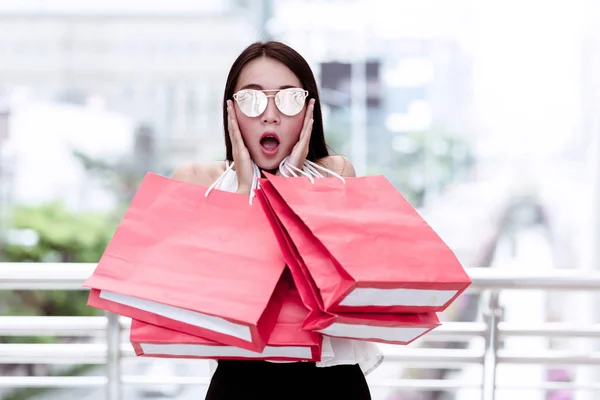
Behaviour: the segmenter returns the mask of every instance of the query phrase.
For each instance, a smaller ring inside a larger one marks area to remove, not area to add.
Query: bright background
[[[146,170],[168,175],[180,162],[220,159],[224,156],[221,109],[222,93],[229,67],[241,50],[254,41],[271,37],[295,47],[310,63],[321,87],[327,137],[334,150],[351,158],[359,174],[384,174],[415,206],[468,267],[515,267],[533,270],[564,268],[591,270],[598,268],[600,157],[600,2],[593,0],[262,0],[162,0],[1,0],[0,5],[0,261],[33,261],[96,262]],[[506,318],[513,321],[595,321],[598,316],[589,298],[582,305],[567,295],[548,297],[541,294],[524,293],[505,298]],[[0,312],[5,315],[83,315],[95,312],[85,306],[85,293],[0,292]],[[501,370],[499,379],[529,382],[550,379],[573,379],[570,368],[536,366]],[[477,371],[436,369],[416,372],[387,362],[374,373],[386,377],[479,375]],[[161,374],[206,373],[205,363],[140,362],[130,367]],[[374,391],[374,399],[471,399],[469,392],[423,394],[383,389]],[[466,296],[444,315],[445,319],[472,320],[477,315],[476,300]],[[569,348],[571,342],[524,339],[504,345],[519,348]],[[160,395],[172,394],[178,399],[200,399],[205,387],[156,388]],[[100,390],[76,394],[58,391],[36,395],[36,399],[102,398]],[[0,374],[47,374],[49,370],[0,364]],[[527,393],[525,398],[551,400],[564,393]],[[148,393],[138,388],[127,394],[126,399],[141,398]]]

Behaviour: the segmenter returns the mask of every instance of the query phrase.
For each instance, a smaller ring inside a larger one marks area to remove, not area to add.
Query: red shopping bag
[[[89,305],[150,323],[254,351],[262,351],[277,319],[281,306],[281,297],[287,288],[287,282],[281,278],[285,265],[276,239],[260,206],[248,204],[248,196],[216,190],[205,196],[207,188],[149,173],[145,177],[93,274],[83,285],[91,289]]]
[[[318,289],[325,310],[336,312],[442,312],[471,284],[471,280],[452,251],[418,213],[382,175],[357,178],[345,178],[345,183],[337,178],[287,178],[266,174],[267,178],[260,181],[262,191],[272,205],[295,245]]]
[[[289,361],[311,361],[316,362],[321,360],[322,334],[302,330],[301,325],[307,312],[295,288],[291,288],[286,295],[276,324],[266,346],[262,352],[256,352],[232,346],[225,345],[217,342],[150,324],[137,320],[132,320],[130,335],[130,340],[137,355],[141,356],[175,358],[238,359],[274,360]]]
[[[309,273],[298,260],[297,252],[286,230],[279,219],[262,189],[259,189],[254,192],[262,207],[280,246],[281,252],[291,274],[292,280],[296,288],[303,303],[308,311],[306,319],[312,321],[317,321],[330,318],[323,310],[323,304],[317,289]]]
[[[407,345],[441,325],[440,321],[435,313],[335,313],[329,313],[330,319],[320,318],[314,321],[305,320],[307,329],[327,336],[392,344]]]
[[[434,312],[424,313],[341,313],[325,311],[314,282],[305,264],[289,234],[280,220],[287,218],[285,214],[276,214],[263,189],[256,191],[256,196],[264,210],[279,241],[283,255],[302,300],[310,312],[306,316],[302,329],[321,333],[328,336],[365,340],[395,344],[408,344],[442,324]]]

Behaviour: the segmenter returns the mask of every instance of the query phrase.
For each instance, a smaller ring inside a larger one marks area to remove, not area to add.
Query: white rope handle
[[[287,174],[291,174],[292,175],[290,176],[297,177],[296,173],[292,171],[287,168],[287,161],[288,157],[286,157],[280,162],[279,167],[279,171],[281,175],[282,176],[287,178],[291,177]]]
[[[318,178],[324,178],[325,176],[319,172],[319,171],[309,164],[308,163],[304,163],[303,168],[309,172],[309,173]]]
[[[314,184],[314,180],[313,176],[309,173],[305,172],[305,171],[294,166],[290,164],[286,163],[286,167],[299,173],[300,174],[305,176],[310,180],[312,184]]]
[[[304,164],[307,166],[314,168],[339,179],[344,183],[345,183],[345,179],[340,175],[320,165],[309,160],[305,160]]]
[[[259,180],[261,176],[261,173],[259,167],[253,162],[252,161],[253,173],[253,179],[249,196],[249,204],[252,205],[254,197],[255,197],[255,191],[260,188]]]
[[[229,171],[233,169],[234,165],[234,163],[229,164],[229,161],[226,161],[226,168],[224,172],[219,176],[219,178],[208,187],[205,193],[205,197],[207,197],[211,191],[217,187],[222,181],[228,173]]]
[[[323,178],[325,177],[320,171],[330,175],[339,179],[345,184],[345,179],[340,175],[320,165],[309,160],[305,160],[301,169],[287,162],[289,157],[289,155],[283,159],[279,165],[279,170],[282,176],[287,177],[299,177],[299,174],[305,176],[314,184],[314,178]],[[256,190],[260,188],[260,184],[261,172],[258,166],[252,161],[253,177],[249,198],[249,204],[252,205]],[[208,187],[205,193],[205,197],[208,197],[209,193],[217,187],[234,167],[234,162],[229,163],[226,159],[226,167],[224,172],[219,176],[217,180]]]
[[[292,177],[299,177],[298,172],[297,174],[298,169],[297,168],[293,169],[291,165],[287,162],[288,157],[286,157],[280,162],[279,169],[280,175],[287,178]],[[299,171],[302,175],[307,176],[305,172],[303,171]]]
[[[260,170],[256,164],[252,161],[253,173],[253,178],[250,193],[249,200],[249,204],[252,205],[255,194],[255,190],[259,188],[259,179],[261,175]],[[205,193],[205,197],[208,197],[209,193],[217,187],[222,182],[225,177],[234,167],[234,162],[229,163],[226,159],[226,168],[224,172],[219,176],[219,178],[208,187]]]
[[[298,177],[298,173],[307,177],[314,183],[313,177],[319,178],[323,178],[325,177],[320,171],[330,175],[339,179],[345,184],[345,179],[340,175],[320,165],[309,160],[305,160],[303,166],[302,170],[287,162],[289,157],[290,156],[286,156],[280,163],[279,168],[281,175],[285,177],[290,177],[290,175],[294,177]]]
[[[294,177],[298,177],[297,173],[298,174],[303,175],[308,178],[312,182],[310,183],[314,183],[314,178],[310,175],[312,174],[306,172],[303,170],[298,168],[291,164],[287,163],[288,157],[285,157],[280,164],[280,171],[282,175],[282,176],[289,177],[284,174],[289,173]]]

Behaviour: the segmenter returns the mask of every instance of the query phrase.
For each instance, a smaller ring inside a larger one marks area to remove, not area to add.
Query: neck
[[[261,176],[264,177],[264,176],[263,172],[267,172],[273,175],[276,175],[278,173],[279,169],[277,167],[276,169],[268,170],[261,170]]]

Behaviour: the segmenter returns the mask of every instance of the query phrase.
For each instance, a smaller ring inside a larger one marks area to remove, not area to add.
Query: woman
[[[246,48],[234,62],[228,75],[224,94],[223,117],[225,133],[226,161],[203,164],[193,163],[181,166],[174,173],[173,178],[210,187],[218,180],[218,189],[251,195],[257,165],[259,170],[279,174],[279,165],[287,157],[286,163],[299,169],[303,168],[305,160],[315,162],[336,174],[347,177],[356,176],[352,164],[342,156],[330,155],[325,140],[317,84],[307,61],[293,49],[279,42],[253,43]],[[271,399],[371,399],[364,375],[379,365],[383,357],[373,343],[335,338],[326,338],[333,352],[333,357],[322,363],[289,363],[239,360],[219,361],[208,390],[206,400]],[[229,167],[233,160],[235,171]]]

